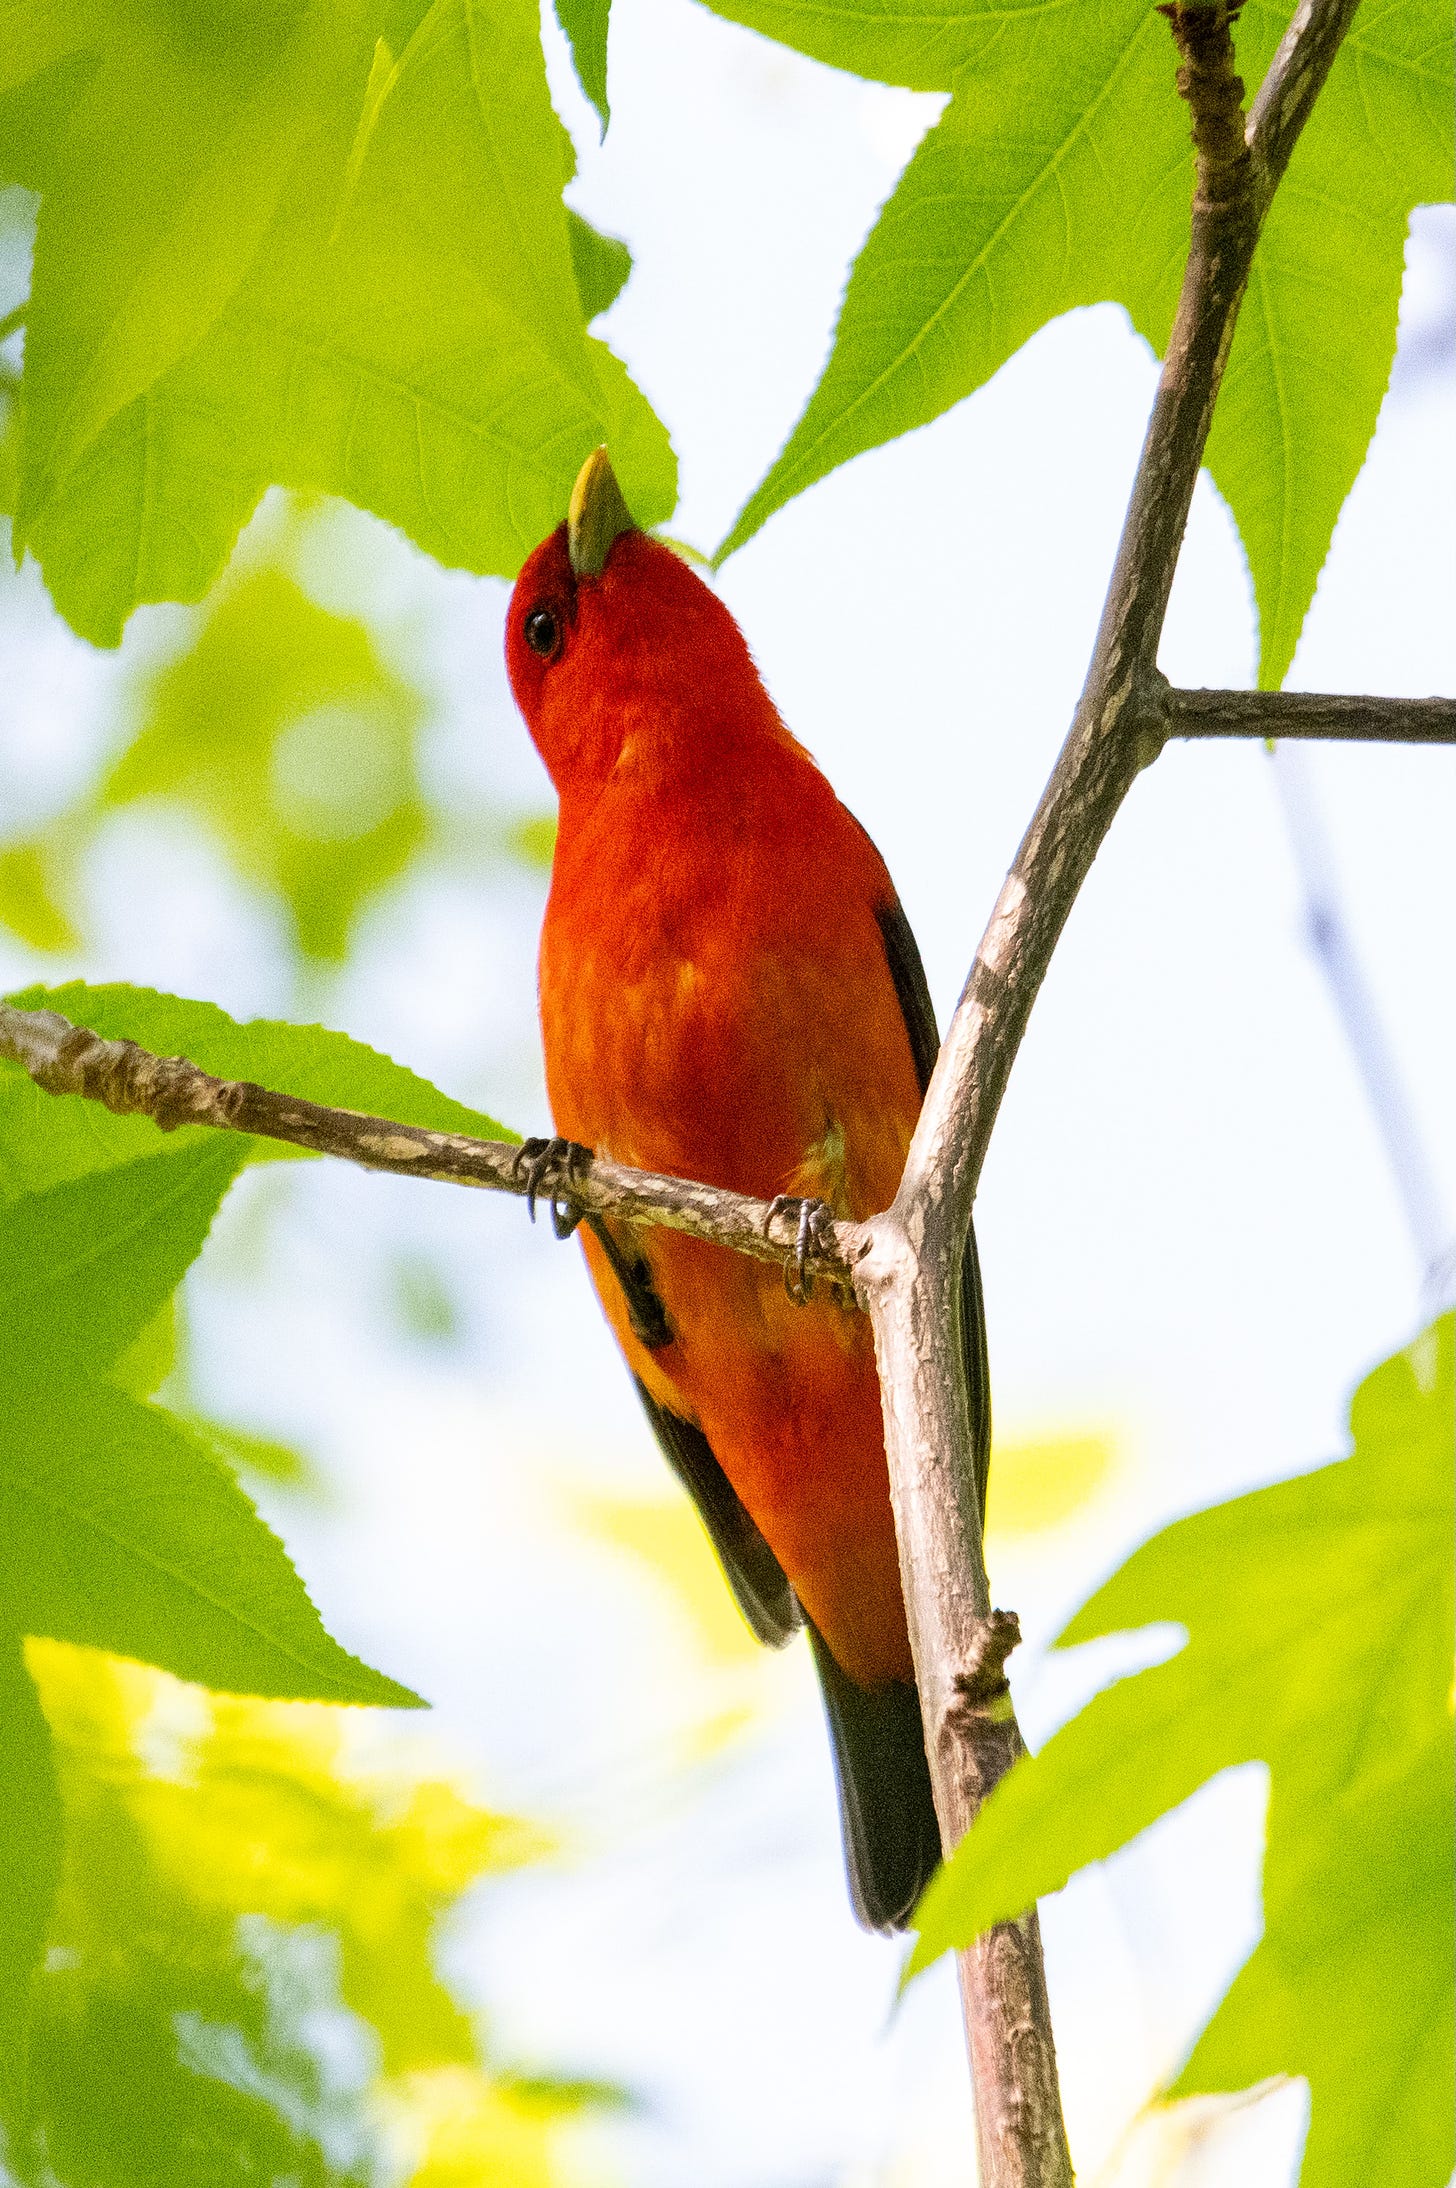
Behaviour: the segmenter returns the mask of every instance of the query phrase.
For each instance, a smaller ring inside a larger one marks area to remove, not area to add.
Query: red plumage
[[[514,590],[506,652],[514,693],[560,797],[559,828],[540,956],[540,1000],[549,1094],[557,1133],[627,1163],[757,1194],[819,1197],[837,1214],[866,1218],[893,1199],[922,1097],[928,1005],[917,957],[879,853],[778,718],[729,611],[673,551],[630,528],[613,539],[599,575],[575,575],[566,526],[531,556]],[[752,1590],[736,1567],[762,1560],[756,1527],[812,1624],[836,1738],[851,1872],[861,1917],[879,1926],[903,1920],[937,1851],[912,1681],[870,1328],[864,1316],[823,1290],[796,1306],[775,1268],[665,1229],[583,1235],[596,1288],[670,1457],[693,1488],[745,1604]],[[667,1317],[668,1341],[649,1347],[632,1327],[630,1262]],[[752,1524],[745,1528],[718,1482],[697,1479],[717,1465]],[[753,1620],[769,1639],[794,1616]]]

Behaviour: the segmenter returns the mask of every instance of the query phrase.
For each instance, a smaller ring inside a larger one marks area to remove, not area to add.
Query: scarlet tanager
[[[505,649],[514,694],[559,795],[559,826],[540,952],[540,1005],[549,1096],[557,1134],[626,1163],[764,1197],[793,1196],[861,1220],[892,1201],[939,1042],[920,956],[881,857],[777,714],[730,612],[675,551],[635,527],[603,450],[580,473],[568,518],[527,560],[510,600]],[[589,1221],[582,1236],[593,1279],[663,1452],[693,1497],[749,1625],[774,1646],[807,1626],[833,1737],[851,1894],[860,1921],[877,1930],[903,1926],[940,1853],[901,1588],[870,1324],[849,1302],[820,1290],[807,1300],[768,1265],[674,1231]],[[990,1431],[980,1282],[973,1240],[962,1277],[963,1326],[982,1496]]]

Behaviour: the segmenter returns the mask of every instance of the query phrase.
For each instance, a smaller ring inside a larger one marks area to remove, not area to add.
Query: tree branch
[[[1418,699],[1239,690],[1186,689],[1167,688],[1164,704],[1165,735],[1181,738],[1243,737],[1343,741],[1380,741],[1422,745],[1456,743],[1456,699],[1441,697]]]
[[[1262,219],[1358,1],[1303,0],[1244,127],[1226,1],[1166,7],[1183,60],[1178,87],[1190,106],[1197,158],[1190,256],[1086,684],[1059,760],[1001,892],[936,1067],[893,1208],[867,1225],[827,1226],[810,1247],[806,1269],[852,1287],[873,1318],[904,1588],[943,1842],[951,1849],[1021,1748],[1002,1670],[1015,1625],[990,1609],[957,1313],[961,1262],[976,1184],[1012,1062],[1065,920],[1125,794],[1170,735],[1365,735],[1352,721],[1446,721],[1448,704],[1171,692],[1155,659],[1198,470]],[[94,1036],[56,1016],[0,1008],[0,1053],[19,1060],[41,1086],[151,1115],[165,1129],[190,1121],[275,1138],[382,1170],[525,1194],[531,1183],[520,1149],[322,1107]],[[997,1926],[961,1955],[961,1978],[976,2091],[981,2188],[1071,2188],[1036,1912]],[[580,1212],[669,1225],[761,1258],[781,1259],[796,1246],[795,1221],[762,1202],[687,1181],[635,1172],[598,1157],[579,1165],[555,1159],[539,1170],[534,1189]]]
[[[1009,1709],[968,1710],[964,1685],[985,1656],[991,1608],[975,1489],[967,1396],[957,1337],[961,1259],[978,1178],[1010,1069],[1061,930],[1106,833],[1140,769],[1159,754],[1168,732],[1167,684],[1156,669],[1157,650],[1198,471],[1263,216],[1354,10],[1356,0],[1304,0],[1244,127],[1226,3],[1169,7],[1168,13],[1183,62],[1177,82],[1190,107],[1197,160],[1190,256],[1086,683],[1063,749],[994,910],[937,1063],[893,1210],[875,1221],[857,1280],[874,1322],[902,1576],[943,1840],[952,1848],[1021,1747]],[[995,1928],[961,1954],[961,1978],[975,2084],[982,2188],[1068,2188],[1071,2180],[1035,1910]]]
[[[93,1099],[118,1113],[146,1114],[165,1131],[192,1124],[276,1140],[377,1170],[562,1203],[574,1213],[674,1228],[762,1260],[783,1263],[797,1251],[798,1227],[794,1211],[713,1186],[635,1169],[580,1151],[532,1163],[530,1145],[474,1139],[317,1104],[247,1082],[218,1080],[183,1058],[159,1058],[129,1041],[107,1041],[51,1011],[24,1011],[0,1002],[0,1055],[19,1063],[44,1091]],[[852,1291],[854,1265],[867,1240],[862,1226],[840,1222],[817,1226],[808,1241],[803,1272]]]

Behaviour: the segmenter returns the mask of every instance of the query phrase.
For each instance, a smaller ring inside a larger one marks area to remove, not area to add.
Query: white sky
[[[601,2149],[632,2188],[928,2188],[970,2177],[968,2113],[952,1989],[940,1970],[891,2018],[898,1950],[855,1932],[843,1898],[829,1769],[806,1661],[765,1667],[759,1731],[685,1779],[668,1762],[698,1703],[679,1628],[562,1518],[583,1485],[655,1489],[662,1474],[577,1262],[517,1208],[315,1167],[268,1222],[277,1175],[245,1181],[195,1291],[202,1378],[218,1409],[313,1449],[334,1488],[328,1508],[269,1501],[335,1633],[438,1702],[432,1732],[491,1795],[555,1814],[584,1842],[579,1866],[490,1899],[453,1942],[452,1963],[526,2061],[621,2076],[644,2100]],[[1075,912],[1010,1085],[979,1202],[999,1430],[1009,1438],[1090,1426],[1117,1440],[1116,1478],[1079,1529],[993,1554],[996,1595],[1020,1609],[1030,1642],[1012,1668],[1026,1730],[1041,1739],[1113,1660],[1047,1664],[1038,1648],[1115,1559],[1165,1517],[1340,1453],[1351,1384],[1414,1328],[1419,1274],[1356,1074],[1309,954],[1268,760],[1257,746],[1172,748],[1134,790]],[[932,427],[835,475],[772,521],[720,579],[784,715],[882,846],[917,931],[944,1018],[1072,712],[1154,383],[1151,359],[1110,307],[1049,327],[978,397]],[[553,44],[553,86],[583,155],[574,202],[634,246],[638,270],[606,328],[669,423],[683,464],[678,533],[710,548],[785,436],[821,364],[847,262],[939,101],[842,78],[674,0],[615,0],[606,148]],[[300,998],[265,918],[203,845],[141,814],[114,826],[87,882],[103,942],[84,970],[212,997],[237,1012],[323,1013],[530,1131],[545,1123],[533,1026],[533,948],[542,887],[523,876],[423,877],[378,912],[339,990]],[[1043,1911],[1067,2106],[1081,2178],[1108,2188],[1155,2178],[1148,2139],[1121,2140],[1141,2101],[1176,2061],[1257,1932],[1258,1768],[1233,1775]],[[1291,685],[1414,694],[1456,688],[1456,407],[1451,378],[1452,223],[1424,217],[1409,300],[1415,337],[1314,605]],[[1317,751],[1310,772],[1337,853],[1348,915],[1456,1222],[1456,1034],[1451,1007],[1456,752]],[[353,519],[310,572],[321,598],[370,599],[404,654],[424,646],[440,703],[431,764],[446,794],[544,807],[547,788],[505,692],[498,641],[506,589],[441,574]],[[57,634],[28,586],[13,605],[0,737],[36,810],[86,770],[86,723],[120,670]],[[1225,511],[1202,482],[1161,659],[1177,682],[1247,683],[1254,644],[1243,562]],[[1275,2188],[1288,2179],[1302,2101],[1291,2091],[1209,2131],[1165,2181]],[[470,1302],[462,1342],[434,1355],[390,1332],[386,1272],[401,1252],[434,1255]],[[175,616],[139,616],[127,659],[165,642]],[[47,969],[0,939],[5,986]]]

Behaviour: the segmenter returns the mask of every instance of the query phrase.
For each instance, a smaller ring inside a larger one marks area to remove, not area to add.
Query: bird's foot
[[[812,1295],[813,1279],[807,1268],[808,1256],[813,1246],[827,1244],[827,1235],[834,1221],[832,1212],[823,1200],[789,1195],[776,1195],[770,1204],[763,1221],[763,1233],[767,1237],[775,1217],[797,1211],[796,1247],[783,1264],[784,1287],[790,1300],[799,1305],[806,1304]]]
[[[592,1161],[591,1149],[561,1137],[523,1139],[511,1166],[516,1180],[525,1179],[527,1215],[534,1223],[537,1199],[546,1183],[550,1185],[550,1211],[553,1230],[557,1239],[568,1239],[582,1221],[584,1211],[572,1205],[569,1188],[582,1169]]]

